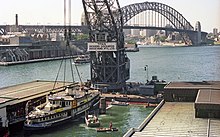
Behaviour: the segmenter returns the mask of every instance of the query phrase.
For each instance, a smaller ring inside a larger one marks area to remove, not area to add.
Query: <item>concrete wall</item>
[[[165,101],[172,102],[195,102],[198,91],[197,89],[175,89],[165,88],[164,91],[164,97]]]
[[[203,104],[195,103],[195,117],[198,118],[220,118],[220,105],[218,104]]]

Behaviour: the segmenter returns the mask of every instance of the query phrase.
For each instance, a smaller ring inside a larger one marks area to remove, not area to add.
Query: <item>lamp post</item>
[[[147,70],[147,83],[148,81],[148,66],[147,64],[144,68],[146,72]]]

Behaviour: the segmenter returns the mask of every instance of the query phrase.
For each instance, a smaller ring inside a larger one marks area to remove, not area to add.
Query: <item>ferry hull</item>
[[[59,120],[60,121],[52,122],[50,124],[50,122],[42,124],[34,124],[30,125],[25,123],[24,126],[24,130],[29,131],[34,131],[46,129],[50,128],[55,127],[62,124],[67,122],[73,118],[71,117],[67,117],[67,118]]]

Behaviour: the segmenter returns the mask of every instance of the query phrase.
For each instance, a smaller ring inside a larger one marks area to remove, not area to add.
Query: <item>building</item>
[[[154,36],[157,32],[157,30],[147,29],[146,30],[146,37],[149,37]]]
[[[25,37],[24,39],[22,38],[21,38],[16,37],[12,38],[12,44],[14,41],[14,44],[6,45],[1,45],[0,48],[0,62],[11,62],[26,61],[30,60],[48,58],[63,57],[65,49],[65,47],[62,47],[60,41],[41,41],[33,43],[25,44],[23,43],[15,44],[21,40],[23,42],[29,42],[29,39]],[[75,52],[76,51],[71,51],[74,52]],[[76,53],[72,53],[74,54]]]
[[[130,36],[131,34],[131,29],[123,29],[124,35],[125,36]]]
[[[164,91],[164,99],[151,113],[141,124],[138,128],[131,128],[123,137],[138,137],[143,136],[147,137],[162,136],[170,136],[174,137],[178,136],[187,136],[216,137],[220,135],[220,81],[204,81],[200,82],[171,82],[165,86]]]
[[[219,29],[215,28],[213,30],[213,35],[216,36],[218,35],[218,30]]]
[[[140,36],[145,37],[146,37],[147,33],[147,30],[145,29],[140,31]]]
[[[134,36],[140,36],[140,30],[138,29],[131,29],[131,35]]]
[[[172,82],[165,86],[164,91],[164,97],[165,101],[172,102],[194,102],[195,112],[195,117],[202,118],[220,118],[220,81],[204,81],[202,82]]]
[[[24,45],[24,44],[28,45],[32,45],[33,40],[32,42],[31,37],[23,36],[16,36],[14,37],[10,37],[10,44],[13,45],[20,45],[20,44]]]

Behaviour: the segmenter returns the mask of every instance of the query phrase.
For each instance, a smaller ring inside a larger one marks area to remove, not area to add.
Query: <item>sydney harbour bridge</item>
[[[202,32],[200,22],[196,22],[195,29],[190,23],[183,15],[173,8],[167,5],[161,3],[155,2],[144,2],[142,3],[137,3],[125,6],[120,8],[122,16],[123,29],[152,29],[159,30],[172,31],[179,32],[181,35],[184,41],[188,44],[192,44],[197,45],[203,42],[205,42],[207,33],[206,32]],[[64,30],[64,26],[62,25],[20,25],[18,26],[19,30],[27,32],[45,32],[49,33],[58,32],[62,33]],[[88,27],[84,24],[85,25],[77,26],[71,26],[72,32],[75,33],[88,33]],[[5,34],[10,31],[10,25],[0,25],[0,35]],[[117,12],[119,11],[118,9]]]

